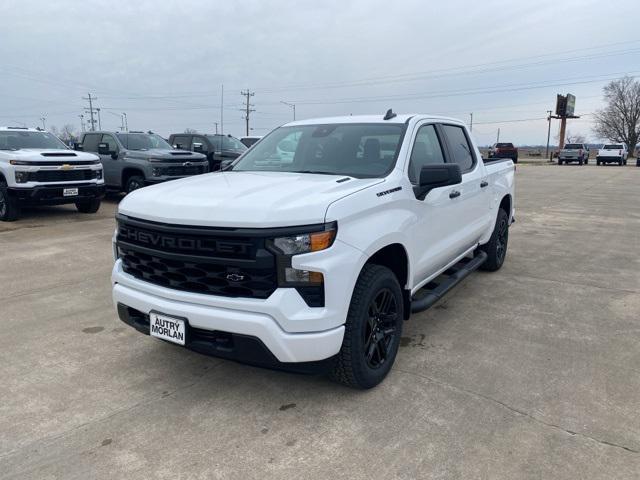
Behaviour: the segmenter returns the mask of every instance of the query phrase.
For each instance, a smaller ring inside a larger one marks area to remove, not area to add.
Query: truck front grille
[[[83,181],[96,179],[97,170],[81,169],[83,170],[42,170],[29,173],[28,180],[36,182],[55,182],[78,181]]]
[[[205,165],[200,166],[194,165],[190,166],[176,166],[162,167],[159,169],[162,176],[187,176],[205,173]]]
[[[232,297],[267,298],[277,289],[277,276],[275,256],[265,248],[265,239],[257,235],[244,236],[228,229],[214,229],[194,227],[171,226],[118,216],[117,244],[124,271],[138,279],[161,286],[183,291]]]

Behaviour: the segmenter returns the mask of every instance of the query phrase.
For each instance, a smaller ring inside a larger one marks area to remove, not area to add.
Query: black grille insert
[[[96,179],[96,170],[85,169],[81,170],[42,170],[29,173],[29,181],[44,182],[55,182],[76,181],[80,181]]]

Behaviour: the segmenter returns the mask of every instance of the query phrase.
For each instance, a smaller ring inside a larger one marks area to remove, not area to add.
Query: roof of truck
[[[290,122],[282,126],[314,125],[321,124],[369,123],[378,123],[403,124],[415,117],[419,119],[431,119],[459,123],[463,123],[458,119],[448,117],[435,115],[421,114],[398,114],[394,117],[387,120],[384,119],[384,114],[376,115],[356,115],[316,118],[308,119]]]

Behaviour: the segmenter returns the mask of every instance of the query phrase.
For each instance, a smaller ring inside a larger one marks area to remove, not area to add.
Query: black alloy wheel
[[[368,310],[368,318],[363,329],[364,350],[365,360],[368,366],[373,369],[378,369],[388,361],[396,334],[396,326],[398,319],[399,311],[395,296],[387,287],[379,291],[370,304]]]

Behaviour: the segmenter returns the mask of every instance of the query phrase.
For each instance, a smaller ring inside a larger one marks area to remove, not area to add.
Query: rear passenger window
[[[442,127],[445,133],[453,162],[458,164],[462,172],[468,171],[473,167],[474,161],[473,154],[471,150],[471,146],[462,127],[450,125],[443,125]]]
[[[173,140],[173,145],[177,147],[178,148],[188,150],[190,147],[190,137],[188,136],[175,136]]]
[[[444,164],[444,159],[440,143],[433,125],[426,125],[419,128],[412,150],[409,167],[409,179],[414,184],[419,183],[420,173],[423,166],[435,164]]]
[[[101,135],[99,134],[86,134],[83,138],[82,147],[83,151],[92,152],[98,152],[98,145]]]

